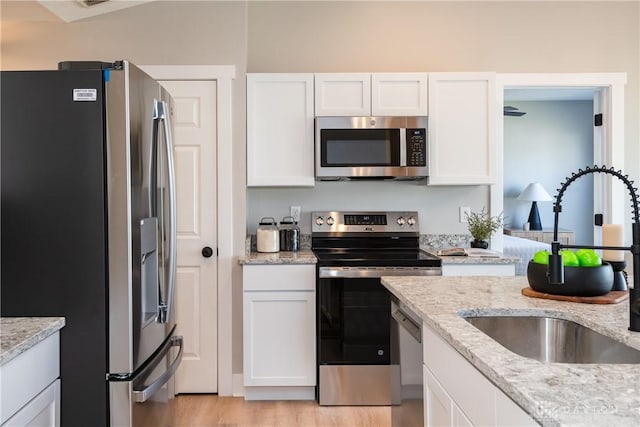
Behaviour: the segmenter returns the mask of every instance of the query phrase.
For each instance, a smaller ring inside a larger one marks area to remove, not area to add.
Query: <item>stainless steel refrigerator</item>
[[[176,336],[174,297],[176,274],[176,201],[171,132],[171,97],[163,87],[130,62],[61,62],[55,71],[5,71],[0,73],[1,169],[1,316],[65,316],[67,325],[61,331],[61,424],[65,426],[169,426],[173,424],[172,379],[183,357],[182,337]]]

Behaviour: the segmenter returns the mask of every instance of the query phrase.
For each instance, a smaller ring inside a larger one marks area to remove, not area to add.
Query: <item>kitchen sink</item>
[[[522,356],[548,363],[607,364],[635,364],[640,363],[640,351],[626,345],[575,322],[563,319],[541,316],[471,316],[463,318],[468,322],[511,351]]]

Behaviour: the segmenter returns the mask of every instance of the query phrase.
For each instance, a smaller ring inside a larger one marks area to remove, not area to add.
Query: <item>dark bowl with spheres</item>
[[[548,280],[548,265],[535,263],[529,260],[527,271],[527,276],[530,287],[534,290],[540,292],[557,295],[572,296],[597,296],[607,294],[612,290],[614,278],[613,269],[609,263],[603,262],[601,266],[587,267],[578,267],[564,266],[564,284],[560,285],[556,284],[550,284]]]

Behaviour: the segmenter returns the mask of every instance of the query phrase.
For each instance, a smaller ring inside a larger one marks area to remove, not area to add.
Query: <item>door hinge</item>
[[[603,125],[603,114],[601,113],[594,115],[594,126],[598,127]]]
[[[602,226],[603,224],[603,214],[598,214],[600,213],[596,214],[595,214],[594,218],[594,222],[595,226]]]

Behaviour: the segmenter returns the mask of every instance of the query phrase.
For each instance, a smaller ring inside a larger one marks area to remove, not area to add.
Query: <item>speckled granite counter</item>
[[[62,328],[65,324],[65,319],[62,317],[2,317],[0,320],[0,365],[3,365],[29,349]]]
[[[316,264],[317,260],[315,256],[311,250],[301,250],[294,252],[289,252],[285,251],[273,253],[269,253],[249,252],[243,257],[239,259],[239,263],[243,265],[279,264]]]
[[[402,301],[422,317],[423,321],[435,331],[543,426],[640,426],[640,369],[638,365],[608,364],[547,364],[512,353],[464,320],[460,315],[548,315],[575,321],[640,350],[640,333],[628,331],[628,301],[613,305],[582,304],[523,297],[520,290],[528,285],[526,277],[482,277],[383,277],[383,284]]]

